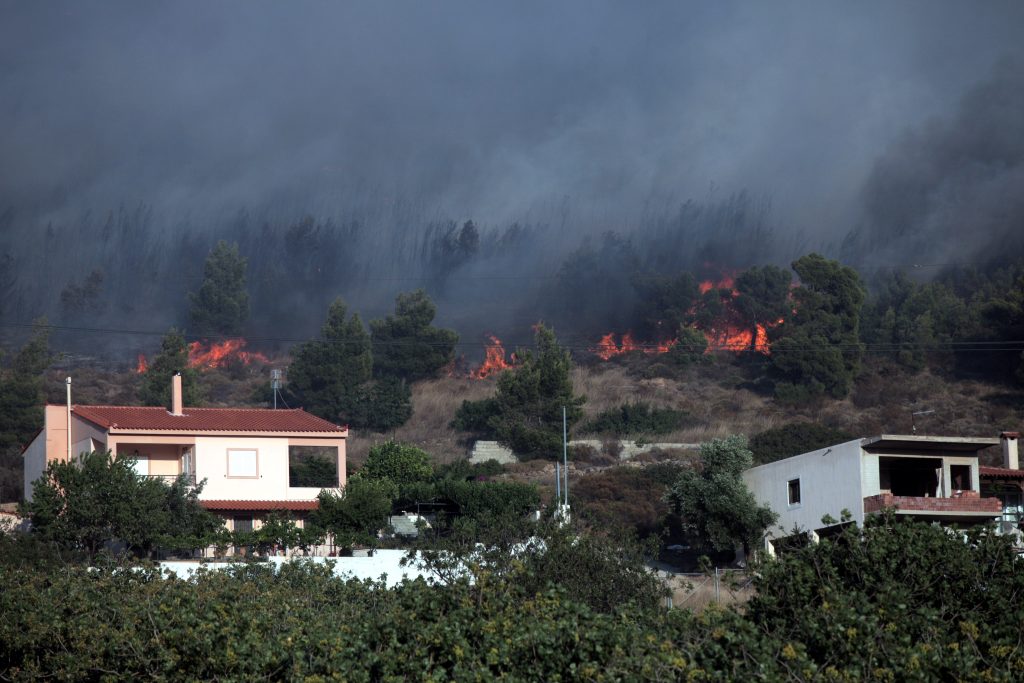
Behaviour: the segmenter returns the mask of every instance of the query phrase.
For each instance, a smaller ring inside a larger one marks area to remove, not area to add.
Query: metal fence
[[[704,573],[666,574],[666,582],[671,591],[671,596],[667,601],[668,607],[686,608],[698,611],[712,604],[726,605],[731,604],[742,604],[749,600],[755,593],[752,576],[745,570],[735,570],[715,568],[713,572]]]

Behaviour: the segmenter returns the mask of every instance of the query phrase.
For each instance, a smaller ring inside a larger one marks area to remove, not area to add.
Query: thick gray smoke
[[[1024,65],[1008,61],[998,65],[990,78],[971,89],[963,98],[954,114],[910,131],[882,156],[869,176],[864,191],[865,213],[862,226],[851,234],[845,247],[850,258],[865,266],[905,263],[909,253],[917,264],[932,266],[1019,257],[1024,243]]]
[[[511,3],[199,2],[0,2],[0,318],[22,322],[44,313],[53,321],[162,329],[186,323],[185,292],[198,286],[203,254],[217,238],[238,241],[251,263],[255,332],[306,335],[316,330],[328,300],[341,293],[369,318],[385,311],[396,292],[424,284],[440,302],[443,320],[474,340],[484,331],[527,330],[530,321],[579,308],[567,299],[562,260],[574,252],[578,271],[598,257],[597,272],[626,266],[654,270],[787,259],[812,248],[838,254],[842,237],[858,224],[857,255],[876,249],[882,235],[899,234],[889,258],[907,260],[896,248],[917,247],[917,234],[930,234],[940,255],[962,238],[929,187],[971,188],[964,204],[990,236],[1000,234],[1005,205],[987,202],[1011,190],[1014,177],[981,170],[933,173],[912,186],[906,200],[889,191],[915,163],[947,168],[961,157],[995,164],[1003,137],[982,129],[933,158],[901,161],[916,144],[900,142],[908,129],[928,144],[987,106],[993,84],[974,91],[957,116],[957,101],[1005,58],[1015,60],[993,82],[1020,78],[1024,4],[937,2],[650,2],[576,1]],[[67,284],[82,288],[96,269],[103,270],[102,296],[86,310],[61,305]],[[479,228],[479,247],[467,255],[452,240],[468,218]],[[629,302],[608,283],[609,321]],[[628,249],[601,236],[609,230],[633,239]]]

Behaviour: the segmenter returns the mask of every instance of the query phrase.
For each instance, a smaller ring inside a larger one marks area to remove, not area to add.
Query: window
[[[254,449],[229,449],[227,452],[227,477],[252,478],[258,478],[258,462],[257,451]]]
[[[801,500],[800,478],[788,480],[788,504],[792,506],[800,504]]]
[[[952,481],[952,489],[961,491],[968,490],[972,490],[971,465],[950,465],[950,477]]]
[[[333,488],[338,486],[338,449],[334,446],[303,446],[289,445],[289,486],[296,487]]]
[[[247,533],[253,531],[253,520],[252,516],[235,516],[233,522],[233,531]]]

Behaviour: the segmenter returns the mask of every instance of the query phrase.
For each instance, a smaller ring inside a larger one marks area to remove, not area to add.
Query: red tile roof
[[[283,501],[277,500],[271,501],[249,500],[200,500],[200,504],[208,510],[221,511],[270,511],[274,510],[305,511],[318,509],[318,501]]]
[[[980,477],[1000,478],[1009,479],[1024,479],[1024,470],[1018,469],[1012,469],[996,467],[979,466],[979,473]]]
[[[163,407],[103,406],[75,405],[73,413],[102,427],[110,429],[166,430],[188,432],[300,432],[333,433],[343,432],[347,429],[332,423],[299,409],[271,410],[267,409],[207,408],[185,408],[182,415],[173,415]]]

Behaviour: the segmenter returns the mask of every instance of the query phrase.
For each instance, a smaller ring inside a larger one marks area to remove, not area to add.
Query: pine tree
[[[859,275],[854,269],[816,254],[811,254],[794,261],[793,266],[802,284],[792,291],[796,311],[792,318],[774,331],[771,360],[772,370],[777,378],[776,393],[782,400],[805,401],[825,394],[839,399],[847,395],[859,370],[864,348],[859,338],[860,316],[865,294]]]
[[[35,323],[33,335],[12,359],[11,366],[2,374],[3,386],[0,392],[0,447],[4,450],[25,445],[43,424],[43,406],[45,402],[43,391],[43,373],[53,359],[49,349],[49,330],[45,319],[41,319]]]
[[[370,339],[357,313],[349,317],[347,305],[339,297],[330,305],[326,321],[321,331],[320,339],[303,343],[292,351],[293,360],[288,370],[288,389],[296,402],[307,410],[327,420],[340,421],[358,427],[365,402],[367,384],[371,379],[373,359]]]
[[[188,294],[191,305],[190,315],[195,330],[200,334],[240,335],[249,315],[249,297],[246,285],[247,258],[240,256],[237,244],[229,244],[222,240],[211,251],[206,260],[204,268],[204,280],[198,292]]]
[[[199,406],[202,401],[202,395],[199,387],[197,371],[188,364],[188,348],[184,338],[180,332],[172,328],[162,339],[160,352],[149,365],[144,377],[144,381],[139,393],[144,405],[171,407],[171,387],[173,375],[180,373],[182,377],[183,405],[188,406]]]
[[[517,352],[522,361],[518,368],[500,375],[494,405],[496,415],[489,421],[500,442],[521,454],[553,457],[561,453],[562,433],[562,407],[566,407],[567,423],[572,427],[582,416],[582,406],[586,398],[574,395],[570,376],[571,362],[568,352],[559,346],[553,330],[538,324],[535,335],[536,349]]]
[[[399,294],[396,299],[395,314],[384,319],[371,321],[370,326],[373,343],[374,373],[379,376],[396,377],[410,382],[435,376],[440,369],[453,361],[458,336],[455,331],[430,326],[436,314],[436,307],[424,290],[420,289],[412,292]]]

